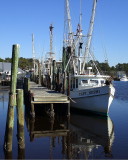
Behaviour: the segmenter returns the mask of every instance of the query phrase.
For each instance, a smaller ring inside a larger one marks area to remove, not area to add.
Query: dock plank
[[[40,85],[33,83],[35,82],[30,82],[30,92],[32,95],[32,99],[31,103],[35,104],[36,103],[70,103],[70,102],[67,96],[61,93],[57,92],[53,90],[50,90],[45,87],[39,86]]]

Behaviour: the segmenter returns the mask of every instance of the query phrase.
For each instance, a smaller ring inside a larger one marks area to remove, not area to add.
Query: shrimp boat
[[[115,89],[110,81],[110,76],[101,74],[96,63],[94,56],[91,51],[91,42],[94,25],[94,21],[97,2],[97,0],[93,0],[93,7],[92,12],[89,29],[87,36],[83,35],[81,26],[82,12],[80,15],[80,21],[78,25],[77,30],[75,36],[72,30],[72,26],[71,21],[69,4],[69,0],[66,0],[67,18],[67,24],[68,28],[67,39],[66,37],[64,41],[63,54],[63,73],[66,75],[63,77],[67,77],[67,74],[70,73],[69,77],[68,86],[70,86],[69,96],[71,100],[71,107],[74,108],[93,112],[104,115],[108,115],[109,109],[114,97]],[[63,83],[66,87],[67,82],[65,82],[67,78],[64,78],[64,83]],[[84,44],[84,37],[86,37],[86,41]],[[84,50],[82,49],[85,48]]]
[[[107,115],[109,111],[110,106],[113,100],[115,90],[112,84],[108,85],[105,84],[106,78],[108,78],[107,76],[99,75],[74,75],[76,76],[72,76],[71,85],[70,98],[71,96],[71,106],[78,109],[86,110],[95,112],[101,114]]]

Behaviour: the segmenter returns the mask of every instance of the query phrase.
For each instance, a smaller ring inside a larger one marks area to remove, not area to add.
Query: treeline
[[[20,57],[19,60],[19,68],[21,68],[23,70],[29,70],[33,68],[33,59],[31,58],[26,58]],[[0,62],[10,62],[11,64],[11,58],[7,58],[3,59],[0,58]]]
[[[117,65],[110,67],[108,63],[101,63],[97,61],[94,63],[98,64],[96,65],[100,67],[99,68],[103,71],[109,71],[107,72],[112,71],[124,71],[128,73],[128,63],[121,63],[123,64],[119,63]]]
[[[86,66],[86,67],[91,66],[92,66],[93,69],[94,67],[93,72],[96,73],[97,73],[96,68],[98,69],[100,73],[110,75],[113,77],[116,77],[117,76],[117,72],[119,72],[119,71],[123,73],[123,72],[127,74],[128,76],[128,63],[121,63],[123,64],[119,63],[117,65],[113,66],[109,66],[109,64],[107,62],[101,63],[97,61],[96,60],[94,65],[94,62],[91,60]]]
[[[118,63],[117,65],[110,67],[108,63],[101,63],[97,61],[95,61],[95,63],[99,71],[102,72],[102,71],[107,74],[111,74],[110,75],[114,74],[119,71],[124,71],[127,75],[128,73],[128,63]],[[26,58],[20,57],[19,60],[19,68],[21,68],[23,70],[28,70],[33,68],[33,59],[31,58]],[[0,58],[0,62],[10,62],[11,64],[11,58],[7,58],[3,59]],[[94,66],[94,63],[91,61],[90,60],[89,66]]]

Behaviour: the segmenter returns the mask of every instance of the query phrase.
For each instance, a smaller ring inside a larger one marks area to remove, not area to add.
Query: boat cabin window
[[[76,88],[78,88],[78,79],[76,79]]]
[[[90,80],[90,83],[94,84],[98,84],[98,80]]]
[[[75,79],[75,78],[71,80],[71,90],[76,89],[74,88],[78,88],[78,79]]]
[[[104,84],[106,82],[103,80],[101,80],[101,84]]]
[[[88,80],[82,80],[83,85],[84,84],[87,84],[88,82]]]
[[[71,82],[71,90],[73,86],[72,85],[72,79]]]
[[[75,88],[75,79],[73,79],[73,88]]]

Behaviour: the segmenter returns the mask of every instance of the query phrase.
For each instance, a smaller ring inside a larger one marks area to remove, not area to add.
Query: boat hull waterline
[[[115,91],[114,87],[111,84],[110,86],[106,86],[93,88],[89,89],[85,89],[71,92],[70,96],[71,98],[71,107],[78,109],[91,111],[99,114],[106,115],[108,114],[110,106],[113,100]]]

